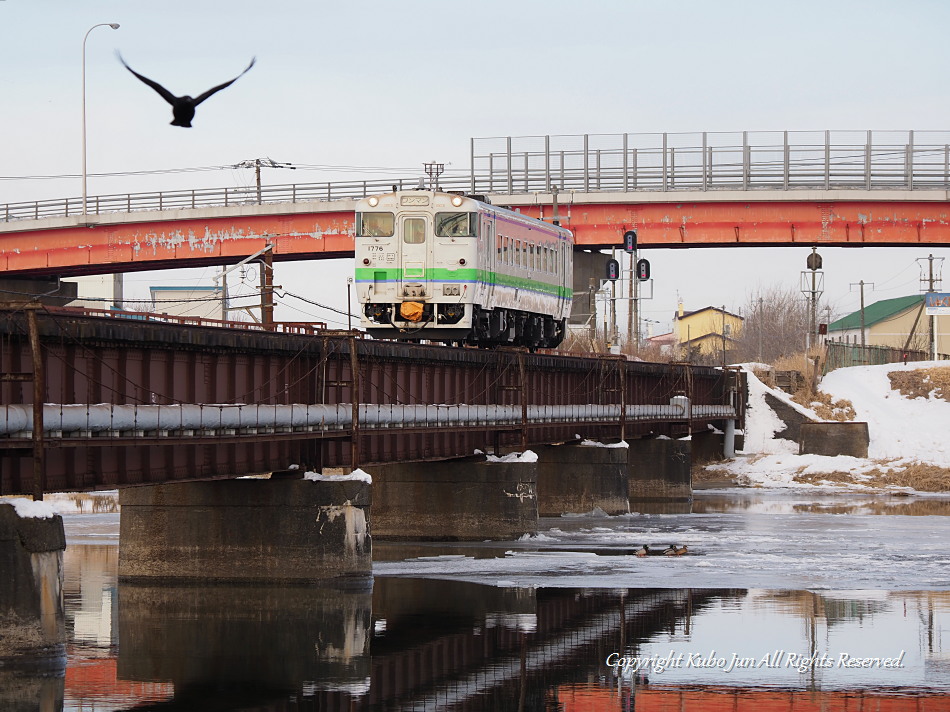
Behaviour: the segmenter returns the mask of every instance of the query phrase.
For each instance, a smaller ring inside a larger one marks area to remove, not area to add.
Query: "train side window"
[[[477,213],[469,213],[465,212],[457,213],[449,213],[442,212],[436,213],[435,220],[435,235],[441,237],[456,237],[461,236],[468,237],[475,236],[475,230]]]
[[[378,213],[359,213],[357,217],[358,236],[390,237],[394,235],[395,221],[394,213],[388,212],[380,212]]]
[[[421,218],[406,218],[403,222],[403,242],[407,244],[421,244],[425,242],[425,219]]]

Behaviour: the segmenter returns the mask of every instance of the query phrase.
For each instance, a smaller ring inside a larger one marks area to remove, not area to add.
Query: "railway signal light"
[[[626,252],[635,252],[637,249],[637,232],[634,230],[629,230],[624,233],[623,238],[623,247]]]
[[[648,260],[644,258],[645,259],[639,259],[636,264],[636,270],[637,278],[641,281],[647,281],[650,277],[650,264]]]
[[[615,259],[612,258],[607,260],[606,265],[606,277],[608,280],[615,281],[620,278],[620,263]]]

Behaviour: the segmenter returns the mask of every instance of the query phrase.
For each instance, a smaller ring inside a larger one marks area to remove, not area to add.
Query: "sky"
[[[510,1],[486,0],[478,5],[422,0],[409,4],[367,0],[347,3],[293,1],[200,3],[171,0],[158,4],[120,0],[0,0],[0,203],[76,197],[81,194],[83,40],[86,36],[86,135],[89,195],[252,185],[253,170],[228,167],[245,160],[267,157],[298,169],[263,169],[264,184],[423,175],[424,161],[446,162],[448,172],[468,172],[470,138],[590,133],[795,130],[941,130],[950,98],[941,88],[950,53],[944,34],[950,23],[950,4],[938,0],[799,2],[675,0]],[[668,329],[679,299],[689,310],[715,304],[739,313],[755,294],[775,284],[798,287],[808,248],[651,250],[654,296],[641,310],[656,334]],[[921,283],[916,258],[950,256],[949,249],[823,248],[827,300],[837,316],[859,308],[858,282],[874,283],[866,302],[916,293]],[[280,264],[274,282],[318,302],[344,308],[351,261]],[[236,83],[200,106],[192,129],[172,128],[170,106],[122,67],[114,53],[118,49],[131,67],[177,93],[195,95],[238,74],[254,56],[258,64]],[[128,292],[145,296],[149,284],[210,284],[216,269],[127,275]],[[278,304],[278,319],[345,321],[344,317],[296,299]]]

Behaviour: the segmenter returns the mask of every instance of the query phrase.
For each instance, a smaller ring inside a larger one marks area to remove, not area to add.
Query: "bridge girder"
[[[843,247],[878,246],[950,245],[950,211],[946,191],[825,191],[732,193],[574,194],[566,201],[561,197],[558,214],[562,224],[575,232],[579,248],[599,248],[620,245],[623,231],[636,227],[641,248],[821,245]],[[231,264],[272,244],[275,261],[352,257],[354,216],[351,201],[335,201],[126,213],[0,223],[0,275],[15,277],[69,276]],[[492,196],[492,201],[549,221],[553,216],[550,194]]]

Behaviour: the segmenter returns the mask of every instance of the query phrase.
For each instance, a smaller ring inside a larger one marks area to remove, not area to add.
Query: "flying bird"
[[[153,89],[173,107],[173,121],[169,122],[174,126],[187,127],[192,127],[191,121],[194,117],[197,106],[214,94],[228,87],[252,68],[257,60],[254,56],[248,66],[239,75],[232,79],[216,86],[195,97],[187,95],[177,97],[158,83],[136,72],[125,62],[120,53],[116,52],[117,56],[125,68],[141,81]]]

